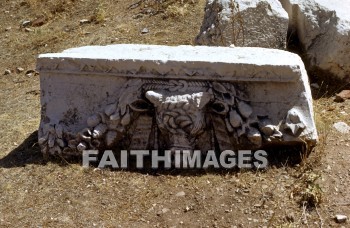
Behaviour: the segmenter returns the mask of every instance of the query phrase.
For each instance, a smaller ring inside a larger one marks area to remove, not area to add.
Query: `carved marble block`
[[[191,46],[114,45],[110,46],[92,46],[69,49],[61,53],[40,55],[37,62],[37,68],[40,72],[41,94],[41,121],[39,131],[39,143],[44,154],[79,155],[86,149],[108,150],[155,149],[162,150],[174,149],[189,150],[215,151],[246,149],[252,150],[269,146],[306,144],[313,147],[317,141],[317,134],[313,117],[312,101],[307,74],[302,61],[297,55],[285,51],[260,48],[243,48]]]

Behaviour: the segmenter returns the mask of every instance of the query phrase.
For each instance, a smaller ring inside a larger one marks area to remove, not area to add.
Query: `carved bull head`
[[[202,133],[206,126],[206,123],[204,113],[206,106],[212,98],[212,95],[206,92],[201,92],[189,94],[176,95],[170,95],[163,92],[148,91],[145,95],[148,100],[153,104],[156,110],[156,120],[158,126],[163,135],[168,135],[169,145],[172,150],[181,149],[179,150],[187,149],[191,150],[193,148],[196,137]]]

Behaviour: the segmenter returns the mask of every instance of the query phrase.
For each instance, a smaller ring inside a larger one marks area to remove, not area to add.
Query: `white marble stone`
[[[230,0],[208,0],[206,5],[204,18],[199,35],[196,38],[195,42],[200,45],[221,46],[231,46],[229,45],[252,47],[259,47],[283,49],[286,48],[286,44],[288,27],[288,14],[282,7],[278,0],[252,0],[248,1],[244,0],[238,0],[234,1]]]
[[[296,34],[305,53],[306,58],[310,65],[310,69],[320,70],[324,73],[343,80],[350,81],[350,0],[280,0],[283,6],[288,13],[290,18],[290,27],[292,34]]]
[[[69,49],[61,53],[39,55],[37,62],[37,68],[40,73],[42,114],[39,132],[39,140],[43,153],[61,153],[65,155],[79,155],[84,149],[184,149],[219,150],[254,149],[269,144],[280,145],[307,142],[311,147],[317,143],[317,133],[313,118],[312,101],[308,78],[302,61],[298,55],[275,49],[189,46],[116,45],[109,46],[93,46]]]

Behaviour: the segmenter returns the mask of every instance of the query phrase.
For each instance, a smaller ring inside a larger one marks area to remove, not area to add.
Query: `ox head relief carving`
[[[173,149],[193,149],[195,138],[204,131],[206,124],[204,112],[207,105],[212,100],[212,94],[205,92],[201,92],[189,94],[180,94],[164,92],[147,91],[145,95],[148,100],[154,105],[157,125],[162,133],[167,136],[169,141],[168,144]]]

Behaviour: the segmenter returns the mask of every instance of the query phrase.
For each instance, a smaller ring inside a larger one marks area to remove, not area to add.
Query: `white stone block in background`
[[[288,27],[288,14],[282,7],[278,0],[249,0],[251,1],[238,0],[234,1],[230,0],[208,0],[206,5],[204,18],[200,32],[195,41],[198,45],[221,46],[229,46],[233,43],[235,46],[258,47],[285,49],[286,47],[286,43]]]
[[[283,6],[289,14],[290,22],[290,27],[293,33],[297,35],[304,51],[306,58],[310,63],[310,69],[320,70],[327,74],[330,74],[336,78],[348,81],[350,81],[350,0],[280,0]]]
[[[285,51],[260,48],[242,48],[191,46],[180,46],[176,47],[143,45],[112,45],[83,47],[66,50],[62,53],[40,55],[37,61],[37,68],[40,72],[42,114],[39,132],[39,143],[44,154],[78,155],[85,149],[113,150],[144,149],[200,149],[204,151],[215,149],[216,151],[260,148],[267,145],[291,145],[306,142],[310,147],[316,144],[317,134],[313,117],[312,100],[306,71],[299,56]]]

